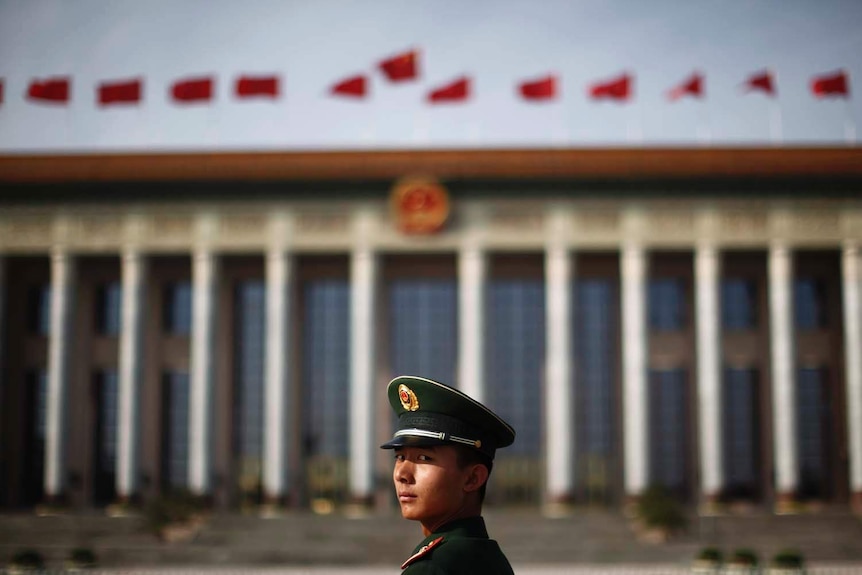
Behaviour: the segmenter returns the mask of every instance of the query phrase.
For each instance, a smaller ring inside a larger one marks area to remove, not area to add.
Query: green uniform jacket
[[[402,565],[403,575],[513,575],[513,571],[506,557],[495,540],[490,539],[482,516],[453,521],[443,526],[423,540],[416,548],[413,556]]]

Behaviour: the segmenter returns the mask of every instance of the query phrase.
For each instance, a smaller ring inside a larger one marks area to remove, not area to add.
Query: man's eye
[[[404,459],[404,455],[402,454],[395,454],[394,458],[395,458],[396,461],[403,461]]]
[[[421,454],[416,458],[420,461],[431,461],[431,457],[427,455],[423,454]]]

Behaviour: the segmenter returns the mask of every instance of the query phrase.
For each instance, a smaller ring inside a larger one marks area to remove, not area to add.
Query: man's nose
[[[407,460],[403,460],[396,463],[395,470],[395,477],[398,482],[409,482],[412,478],[413,474],[412,463]]]

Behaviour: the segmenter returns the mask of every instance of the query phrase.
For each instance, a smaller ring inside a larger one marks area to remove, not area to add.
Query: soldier
[[[392,379],[388,387],[388,399],[399,418],[394,438],[380,447],[395,450],[393,479],[403,518],[420,521],[425,538],[401,566],[405,574],[461,574],[512,575],[512,568],[496,541],[489,538],[481,512],[487,483],[496,449],[511,445],[515,437],[514,429],[486,407],[458,390],[432,380],[410,375]]]

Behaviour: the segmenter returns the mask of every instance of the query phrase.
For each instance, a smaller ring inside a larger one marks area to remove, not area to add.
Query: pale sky
[[[141,151],[363,149],[477,147],[770,145],[780,125],[783,145],[846,145],[848,131],[862,131],[862,107],[855,93],[862,88],[862,2],[855,0],[728,0],[721,2],[666,0],[517,1],[509,0],[313,0],[195,0],[0,0],[0,76],[5,88],[0,110],[0,153],[69,153]],[[94,100],[99,81],[143,76],[144,100],[139,106],[99,109]],[[284,94],[276,101],[237,101],[231,93],[235,76],[253,73],[280,75]],[[178,106],[167,98],[174,79],[208,74],[216,77],[216,97],[210,105]],[[35,104],[23,99],[30,79],[61,75],[72,76],[72,101],[66,106]],[[420,49],[421,78],[409,84],[390,84],[376,69],[377,61],[410,48]],[[589,85],[626,71],[635,75],[635,96],[629,103],[595,102],[586,97]],[[516,97],[516,83],[552,72],[561,78],[561,96],[552,104],[529,104]],[[473,79],[473,96],[465,105],[429,106],[424,99],[428,91],[466,73]],[[817,100],[810,92],[811,77],[844,68],[850,76],[851,99]],[[363,71],[371,77],[371,96],[362,102],[339,100],[327,94],[331,84]],[[705,75],[706,98],[669,103],[665,93],[697,69]],[[769,67],[777,76],[778,97],[772,100],[760,93],[744,94],[739,87],[749,75]]]

